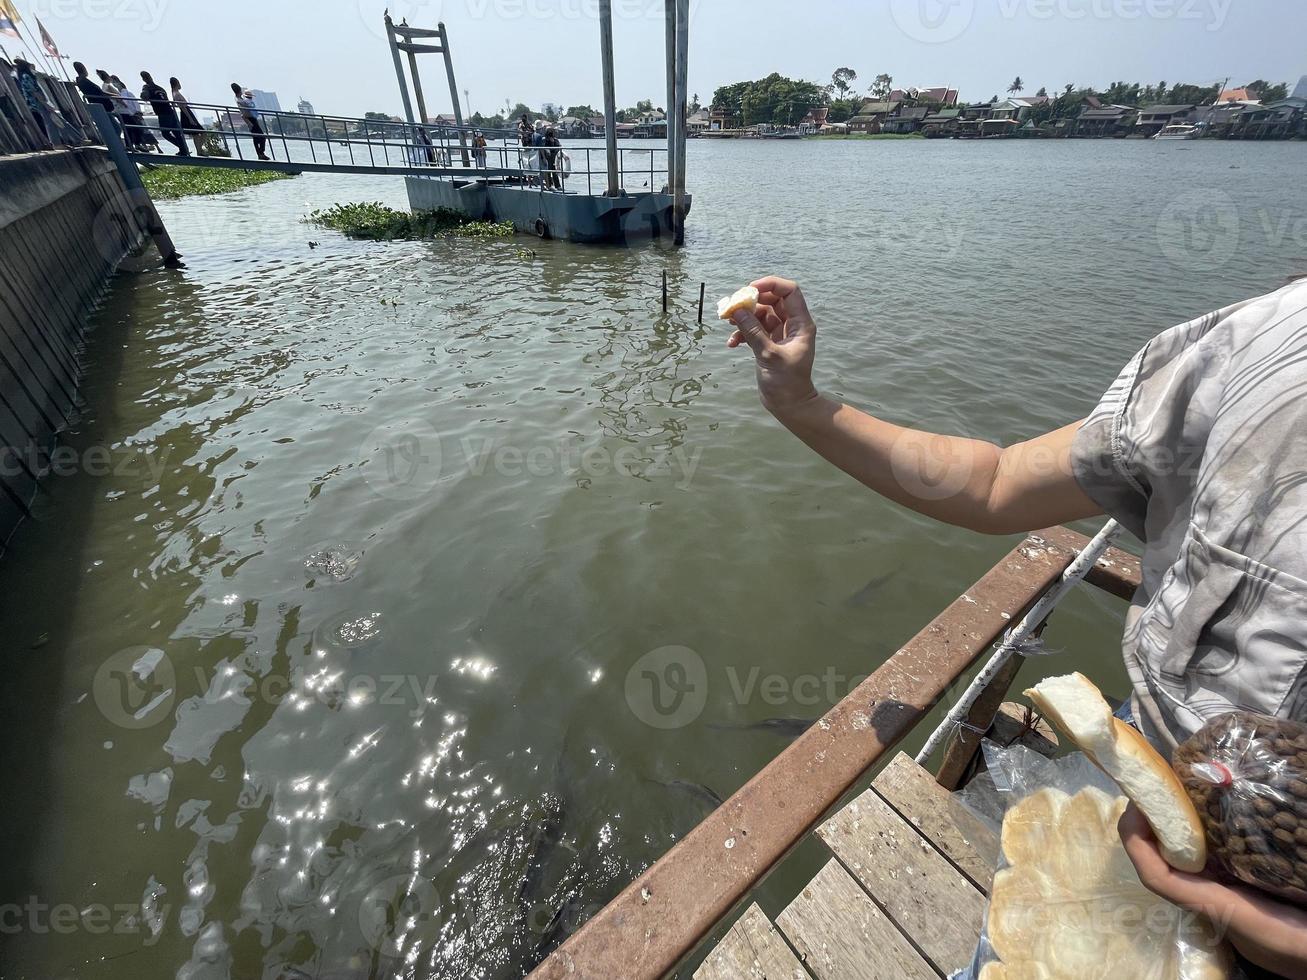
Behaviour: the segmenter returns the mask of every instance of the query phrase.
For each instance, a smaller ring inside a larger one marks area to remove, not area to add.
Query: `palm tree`
[[[1024,90],[1024,84],[1020,76],[1017,76],[1009,87],[1008,90],[1009,94],[1017,94]]]

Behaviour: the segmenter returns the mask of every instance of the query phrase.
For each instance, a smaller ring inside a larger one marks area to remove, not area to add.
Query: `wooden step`
[[[997,866],[1000,850],[998,837],[986,824],[965,808],[924,769],[908,756],[900,752],[873,781],[873,789],[972,882],[988,895]]]
[[[811,980],[810,976],[786,942],[756,904],[751,904],[740,918],[733,924],[713,951],[694,974],[694,980]]]
[[[847,870],[855,876],[874,901],[935,968],[946,976],[971,962],[983,924],[986,901],[984,894],[955,868],[936,848],[871,788],[820,827],[817,832]]]
[[[800,954],[807,969],[820,980],[938,980],[938,975],[840,864],[832,859],[777,918],[777,924]]]

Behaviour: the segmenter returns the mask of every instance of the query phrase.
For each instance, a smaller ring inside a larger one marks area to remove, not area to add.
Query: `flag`
[[[17,28],[20,18],[11,0],[0,0],[0,33],[14,38],[20,38]]]
[[[53,39],[40,21],[38,16],[36,20],[38,26],[42,44],[48,54],[53,58],[60,59],[61,55]]]

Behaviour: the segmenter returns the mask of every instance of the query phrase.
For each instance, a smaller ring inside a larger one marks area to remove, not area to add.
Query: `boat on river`
[[[1152,137],[1156,140],[1191,140],[1200,138],[1202,134],[1200,127],[1191,124],[1181,123],[1174,123],[1168,125]]]

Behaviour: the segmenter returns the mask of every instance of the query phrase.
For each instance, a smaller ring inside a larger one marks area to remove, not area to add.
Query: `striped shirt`
[[[1122,650],[1134,690],[1134,713],[1145,733],[1173,746],[1220,713],[1239,708],[1307,722],[1307,280],[1210,314],[1161,333],[1131,360],[1077,434],[1071,456],[1076,479],[1088,495],[1144,542],[1143,577],[1128,614]]]

